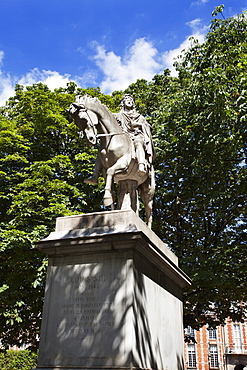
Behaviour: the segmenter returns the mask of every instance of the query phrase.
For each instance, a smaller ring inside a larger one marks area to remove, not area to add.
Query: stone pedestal
[[[56,230],[47,238],[37,243],[36,247],[48,255],[49,260],[38,363],[37,370],[108,369],[164,369],[168,370],[183,369],[182,288],[189,284],[189,279],[178,267],[176,257],[163,243],[140,219],[131,209],[127,211],[114,211],[59,218],[56,223]]]

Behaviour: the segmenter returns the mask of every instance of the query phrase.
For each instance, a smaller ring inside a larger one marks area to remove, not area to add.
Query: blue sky
[[[233,16],[247,9],[247,0],[127,0],[123,1],[119,0],[0,0],[0,105],[4,104],[7,98],[14,94],[14,87],[16,83],[27,85],[39,82],[45,83],[52,89],[56,87],[65,87],[68,81],[74,81],[81,87],[92,87],[99,86],[104,93],[110,93],[115,90],[123,90],[131,83],[140,78],[151,80],[155,73],[160,73],[166,68],[170,68],[173,74],[172,64],[175,56],[190,44],[189,37],[193,35],[202,42],[212,18],[211,14],[215,6],[225,4],[224,17]]]

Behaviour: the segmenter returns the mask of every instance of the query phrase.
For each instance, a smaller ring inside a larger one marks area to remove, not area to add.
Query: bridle
[[[78,105],[74,103],[72,104],[79,110],[80,112],[80,110],[86,113],[88,118],[88,125],[95,130],[95,124],[93,123],[91,118],[87,111],[89,109],[82,105]],[[114,133],[114,132],[112,133],[106,133],[102,134],[98,133],[95,134],[96,138],[97,139],[103,137],[119,135],[125,134],[124,132],[118,133]]]

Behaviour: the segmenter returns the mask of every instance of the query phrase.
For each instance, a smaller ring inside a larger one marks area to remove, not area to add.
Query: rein
[[[108,136],[121,135],[125,133],[107,133],[105,134],[97,134],[97,137],[104,137]]]
[[[90,125],[92,127],[94,127],[94,125],[92,121],[90,116],[88,115],[87,110],[88,110],[85,106],[79,105],[81,106],[76,105],[77,109],[86,112],[89,119]],[[110,133],[100,134],[96,134],[96,138],[111,136],[126,134],[123,132],[120,133]]]

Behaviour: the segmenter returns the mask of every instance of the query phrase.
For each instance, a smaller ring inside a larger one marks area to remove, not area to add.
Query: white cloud
[[[59,87],[66,87],[67,82],[72,81],[71,75],[67,74],[62,75],[55,71],[51,71],[43,70],[41,71],[37,68],[35,68],[29,72],[25,75],[20,78],[15,76],[11,76],[5,73],[0,69],[0,106],[3,106],[9,98],[15,94],[15,85],[18,84],[26,86],[41,82],[46,85],[52,90]],[[4,52],[0,50],[0,68],[3,64]]]
[[[3,64],[4,54],[4,52],[0,50],[0,106],[4,105],[7,99],[12,95],[13,95],[14,89],[12,85],[11,77],[9,75],[5,74],[1,71],[1,68]]]
[[[78,86],[83,87],[90,87],[97,86],[98,71],[94,70],[86,70],[88,71],[84,72],[82,76],[78,76],[75,78],[75,82],[76,82]]]
[[[129,84],[133,82],[137,79],[141,79],[141,78],[149,80],[158,72],[162,69],[162,65],[158,62],[158,52],[151,42],[146,41],[144,37],[136,40],[132,46],[128,49],[123,58],[117,55],[112,51],[106,53],[104,46],[98,45],[96,47],[97,53],[93,58],[100,69],[104,74],[104,78],[100,85],[101,90],[105,93],[109,93],[113,91],[127,88]]]
[[[14,87],[12,83],[11,77],[7,75],[4,76],[0,70],[0,106],[3,106],[8,99],[9,97],[14,95]]]
[[[192,37],[195,33],[195,35],[200,37],[200,39],[202,35],[203,37],[203,39],[208,30],[208,25],[203,25],[201,22],[203,21],[199,18],[197,18],[191,21],[186,23],[186,25],[190,27],[192,30]]]
[[[20,78],[5,73],[1,69],[3,64],[4,52],[0,50],[0,106],[3,106],[9,98],[15,94],[15,85],[19,84],[25,87],[35,84],[40,82],[46,85],[52,90],[59,87],[65,88],[68,82],[73,81],[79,86],[91,86],[96,85],[97,72],[93,71],[89,71],[85,72],[81,77],[77,76],[73,78],[70,74],[66,74],[62,75],[56,71],[44,70],[39,70],[39,68],[35,68],[28,72]]]
[[[191,37],[197,38],[199,42],[203,42],[205,35],[207,31],[207,27],[203,26],[200,19],[195,19],[186,24],[191,28],[191,33],[178,47],[162,53],[158,51],[152,43],[143,38],[137,39],[126,51],[123,57],[115,54],[114,51],[106,51],[104,46],[94,43],[96,50],[96,54],[91,58],[103,74],[103,78],[100,84],[97,83],[98,75],[98,70],[88,70],[80,76],[73,77],[69,74],[63,75],[56,71],[42,70],[35,68],[28,72],[22,77],[11,76],[3,71],[3,66],[4,52],[0,50],[0,106],[4,105],[8,98],[14,95],[14,88],[17,83],[25,86],[40,82],[47,85],[52,91],[54,88],[65,87],[69,81],[74,81],[79,86],[100,86],[102,92],[106,93],[110,93],[115,90],[123,90],[138,79],[142,79],[151,80],[155,74],[160,73],[167,67],[171,70],[172,75],[177,75],[173,66],[175,58],[181,54],[182,50],[186,49],[192,44]]]
[[[71,77],[69,74],[61,75],[57,72],[56,71],[44,70],[40,71],[38,68],[35,68],[29,72],[24,76],[18,80],[18,84],[20,84],[24,86],[31,85],[36,83],[41,82],[46,85],[52,90],[55,88],[60,87],[66,87],[66,85],[70,80],[71,82]]]
[[[204,4],[208,2],[210,0],[198,0],[193,2],[192,1],[191,6]]]
[[[187,25],[192,28],[192,32],[193,30],[194,32],[198,30],[199,28],[200,30],[201,19],[199,18],[197,18],[191,21],[186,23],[186,25]]]
[[[161,53],[157,50],[151,42],[149,42],[144,38],[137,39],[131,47],[126,52],[123,58],[117,55],[112,51],[107,52],[104,46],[96,44],[97,53],[93,58],[95,62],[102,72],[104,76],[100,86],[103,93],[110,93],[115,90],[123,90],[138,79],[142,79],[151,80],[153,76],[167,68],[171,69],[171,74],[175,76],[176,72],[173,66],[175,59],[183,50],[188,49],[192,43],[191,37],[198,39],[199,43],[203,42],[208,27],[203,26],[200,19],[195,19],[186,24],[191,28],[192,32],[177,48]]]
[[[3,63],[4,53],[4,52],[0,50],[0,67],[1,67]]]
[[[176,58],[191,46],[192,42],[192,37],[196,39],[200,42],[202,42],[204,38],[203,37],[201,34],[193,34],[185,39],[179,46],[178,48],[165,52],[162,57],[165,68],[169,68],[171,71],[171,75],[173,76],[177,76],[177,73],[173,65],[175,61]]]
[[[164,65],[171,70],[171,74],[176,77],[177,73],[173,65],[176,58],[183,53],[184,50],[188,50],[189,48],[192,44],[194,39],[198,40],[199,43],[202,43],[204,41],[206,32],[207,32],[208,28],[207,26],[202,26],[201,24],[201,20],[199,19],[195,19],[191,21],[186,24],[192,29],[192,33],[176,48],[168,51],[164,53],[162,57]]]

